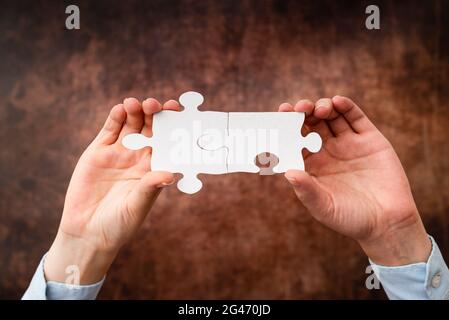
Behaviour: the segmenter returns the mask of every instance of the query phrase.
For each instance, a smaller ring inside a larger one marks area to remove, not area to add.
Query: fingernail
[[[167,182],[162,183],[163,186],[167,186],[172,185],[175,181],[176,180],[171,180],[173,181]]]
[[[285,176],[286,178],[291,184],[296,185],[297,183],[297,182],[293,177]]]
[[[157,188],[160,188],[165,187],[171,185],[176,181],[174,180],[173,180],[169,182],[164,182],[158,185],[157,184]]]
[[[317,110],[318,109],[326,106],[326,103],[322,102],[323,103],[317,103],[316,107],[315,105],[315,110]]]

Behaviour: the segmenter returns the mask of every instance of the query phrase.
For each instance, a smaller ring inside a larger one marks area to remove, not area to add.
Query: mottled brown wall
[[[26,287],[43,253],[49,248],[58,226],[66,187],[78,157],[99,129],[111,106],[126,97],[170,99],[191,88],[204,93],[207,108],[226,111],[273,111],[280,102],[345,94],[354,98],[395,146],[410,178],[417,203],[429,232],[434,236],[449,259],[449,144],[447,140],[449,131],[449,1],[371,1],[381,6],[382,31],[368,31],[364,27],[366,1],[166,1],[70,1],[81,7],[81,31],[67,31],[64,27],[66,1],[0,1],[0,298],[19,298]],[[224,176],[203,176],[204,189],[192,197],[171,188],[163,193],[141,231],[122,251],[109,274],[100,298],[273,298],[288,299],[311,298],[384,298],[382,291],[368,291],[364,286],[367,259],[355,243],[319,225],[303,210],[282,176],[260,176],[252,174],[231,174]]]

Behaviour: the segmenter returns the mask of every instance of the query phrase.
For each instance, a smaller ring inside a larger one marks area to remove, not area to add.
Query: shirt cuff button
[[[436,274],[432,277],[431,282],[431,286],[434,288],[438,288],[440,286],[441,282],[441,276],[440,274]]]

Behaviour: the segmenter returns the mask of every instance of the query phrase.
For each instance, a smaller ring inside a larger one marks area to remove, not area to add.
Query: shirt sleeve
[[[371,265],[374,272],[381,283],[389,299],[394,300],[404,299],[409,300],[438,300],[449,299],[449,270],[434,239],[429,236],[432,243],[432,250],[427,263],[418,263],[394,267],[390,267],[378,265],[370,260]]]
[[[22,298],[22,300],[95,300],[104,282],[105,277],[100,281],[94,284],[88,285],[76,285],[50,281],[47,282],[44,275],[44,271],[45,255],[43,256],[28,288]]]

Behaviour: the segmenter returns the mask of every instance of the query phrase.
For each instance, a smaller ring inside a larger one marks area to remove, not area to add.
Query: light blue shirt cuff
[[[94,300],[97,296],[104,282],[105,277],[100,281],[94,284],[88,285],[77,285],[62,283],[51,281],[46,281],[44,274],[44,269],[45,255],[43,256],[28,288],[22,298],[22,300]]]
[[[370,260],[370,262],[374,272],[381,283],[389,299],[396,300],[402,299],[411,300],[436,300],[449,299],[449,270],[435,241],[430,235],[429,237],[432,243],[432,250],[427,263],[418,263],[394,267],[390,267],[378,265]]]

